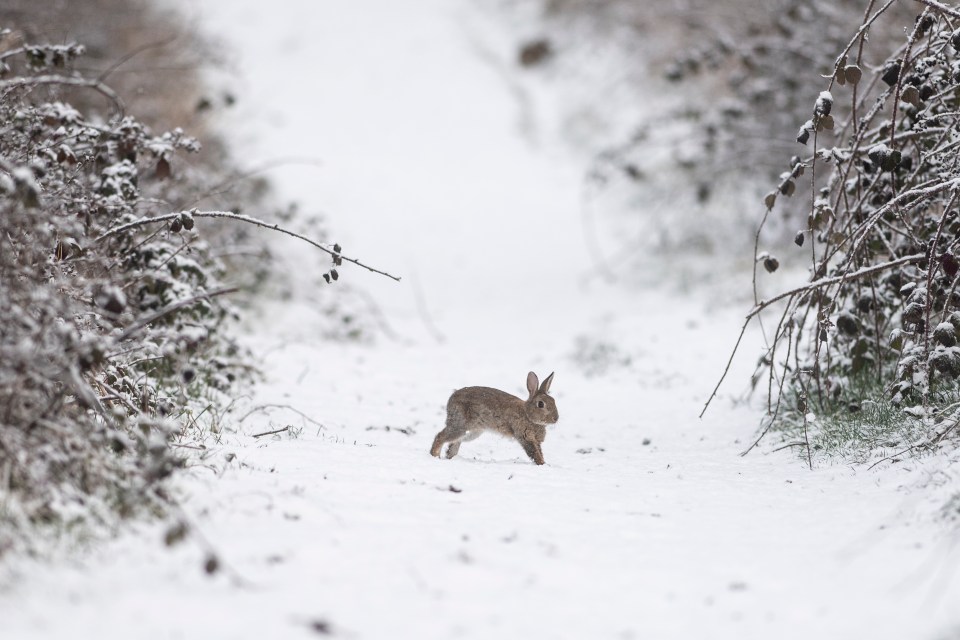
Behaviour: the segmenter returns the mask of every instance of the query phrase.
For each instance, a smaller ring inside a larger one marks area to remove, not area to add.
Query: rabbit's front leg
[[[540,444],[539,442],[523,439],[520,442],[528,456],[538,465],[542,465],[545,463]]]

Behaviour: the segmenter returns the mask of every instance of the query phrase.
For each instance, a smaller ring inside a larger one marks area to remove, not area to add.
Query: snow
[[[730,381],[702,421],[697,416],[724,366],[747,305],[722,304],[727,288],[684,292],[669,284],[637,291],[588,278],[594,268],[583,244],[578,195],[585,166],[548,130],[534,143],[519,130],[517,89],[535,91],[520,80],[510,86],[477,42],[498,42],[498,24],[467,0],[420,0],[415,8],[388,0],[329,0],[323,3],[204,0],[199,19],[237,47],[245,97],[230,122],[244,126],[237,153],[252,160],[319,155],[324,166],[288,166],[270,173],[284,195],[302,201],[304,210],[323,210],[344,253],[404,277],[399,284],[344,263],[338,284],[347,300],[360,289],[377,301],[397,340],[330,342],[320,339],[330,321],[312,295],[330,258],[281,237],[276,244],[290,265],[291,299],[268,302],[244,341],[261,356],[266,382],[222,421],[228,431],[208,437],[209,454],[180,481],[185,517],[195,528],[185,543],[166,549],[161,525],[139,524],[116,538],[51,564],[22,563],[0,599],[2,638],[224,638],[333,636],[355,638],[960,638],[960,562],[955,525],[940,510],[957,491],[956,454],[867,469],[822,462],[811,473],[792,451],[765,447],[740,457],[757,433],[758,410],[734,399],[744,392],[759,344],[756,333],[732,367]],[[533,466],[516,443],[490,435],[465,443],[454,460],[431,458],[427,449],[443,424],[446,399],[455,388],[483,384],[521,395],[528,370],[556,374],[552,389],[562,418],[547,430],[544,467]],[[207,577],[201,566],[212,551],[223,570]]]

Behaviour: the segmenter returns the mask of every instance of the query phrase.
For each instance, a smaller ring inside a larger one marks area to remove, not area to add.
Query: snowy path
[[[269,379],[254,402],[290,404],[324,424],[323,430],[289,412],[249,419],[211,461],[221,475],[199,470],[183,484],[193,496],[186,506],[229,569],[212,579],[202,575],[197,545],[162,549],[156,527],[143,527],[147,542],[128,534],[70,567],[36,569],[0,600],[0,637],[194,638],[308,637],[328,627],[336,638],[915,638],[937,640],[960,637],[960,554],[940,525],[923,518],[924,498],[896,488],[921,480],[919,472],[833,468],[806,471],[791,453],[738,455],[754,432],[756,414],[723,398],[703,421],[696,419],[739,325],[739,310],[710,308],[674,295],[581,285],[590,263],[581,243],[577,194],[581,168],[548,142],[533,148],[519,133],[516,97],[476,49],[477,15],[466,1],[420,0],[415,10],[392,0],[257,1],[205,0],[201,15],[242,49],[246,107],[237,117],[250,137],[239,148],[253,160],[317,154],[323,168],[286,168],[275,175],[284,195],[330,212],[336,240],[364,260],[405,276],[401,285],[346,267],[341,280],[371,292],[402,339],[369,345],[326,343],[317,336],[325,322],[310,301],[315,255],[292,246],[288,258],[298,264],[297,299],[269,307],[249,342],[262,354]],[[562,418],[545,442],[546,467],[530,465],[517,445],[491,436],[464,445],[455,461],[437,460],[426,454],[451,389],[478,383],[520,394],[527,369],[556,374],[554,391]],[[606,371],[589,378],[571,356],[580,349]],[[254,441],[249,434],[289,424],[299,433]],[[742,389],[750,357],[739,360],[729,391]],[[423,305],[446,341],[436,342],[424,322]]]

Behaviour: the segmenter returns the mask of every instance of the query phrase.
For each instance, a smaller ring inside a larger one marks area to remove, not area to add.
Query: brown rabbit
[[[538,386],[538,378],[533,371],[527,375],[527,388],[530,396],[526,401],[505,392],[487,387],[468,387],[455,391],[448,400],[446,427],[436,435],[430,452],[432,456],[439,457],[444,443],[450,443],[445,456],[449,459],[457,455],[461,442],[475,439],[486,430],[494,431],[517,440],[531,459],[538,465],[545,464],[541,447],[546,435],[546,425],[557,423],[559,416],[554,399],[548,393],[553,377],[553,372]]]

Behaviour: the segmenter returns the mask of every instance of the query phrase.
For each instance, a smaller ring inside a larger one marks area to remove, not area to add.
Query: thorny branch
[[[812,135],[815,146],[811,156],[791,160],[791,171],[782,174],[776,189],[765,197],[767,211],[758,228],[755,242],[754,301],[724,369],[701,414],[710,406],[728,373],[748,326],[774,304],[787,303],[770,339],[757,370],[768,372],[768,416],[759,437],[744,453],[754,449],[775,424],[785,391],[804,399],[788,406],[790,415],[802,415],[802,437],[808,463],[812,468],[811,435],[808,428],[806,399],[823,410],[842,397],[859,371],[872,371],[877,385],[892,380],[884,390],[893,403],[929,403],[933,389],[957,389],[960,382],[960,350],[952,347],[960,337],[960,296],[955,295],[960,278],[960,214],[955,210],[960,186],[960,147],[950,129],[960,123],[959,79],[952,70],[960,60],[960,38],[954,22],[960,12],[935,0],[917,0],[928,7],[906,31],[904,42],[879,66],[863,61],[866,34],[896,2],[889,0],[874,12],[874,0],[863,13],[860,26],[834,61],[828,91],[850,93],[846,106],[826,92],[817,100],[813,119],[801,128],[800,144]],[[760,258],[761,233],[779,196],[790,197],[805,167],[810,181],[807,228],[797,234],[797,245],[817,243],[809,282],[764,299],[759,297],[756,265]],[[838,137],[833,147],[818,151],[816,143],[831,131]],[[832,172],[812,171],[820,159],[834,162]],[[785,340],[786,358],[776,348]],[[863,69],[874,70],[869,80]]]
[[[367,270],[387,277],[400,282],[400,278],[365,264],[356,259],[341,255],[329,247],[323,245],[307,237],[282,227],[277,223],[269,223],[249,216],[222,211],[191,211],[186,213],[194,217],[205,218],[224,218],[243,222],[282,233],[298,239],[311,245],[333,256],[338,256],[344,261],[352,263]],[[144,218],[113,227],[98,237],[95,241],[100,242],[110,237],[137,227],[179,219],[183,214],[178,212],[148,218]]]

